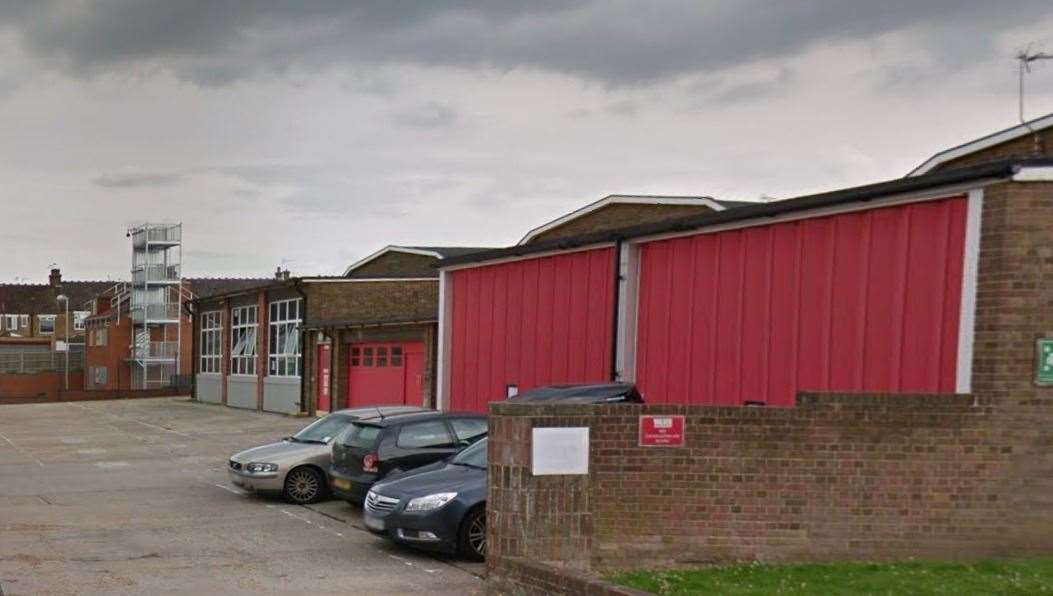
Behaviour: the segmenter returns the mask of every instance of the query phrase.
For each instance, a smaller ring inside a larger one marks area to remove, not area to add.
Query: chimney
[[[290,272],[287,268],[282,273],[282,279],[286,281],[290,279]]]
[[[61,283],[61,276],[60,269],[56,267],[50,270],[49,281],[49,285],[53,288],[58,287]]]
[[[275,275],[275,279],[282,279],[282,270],[280,266],[280,264],[276,269]]]

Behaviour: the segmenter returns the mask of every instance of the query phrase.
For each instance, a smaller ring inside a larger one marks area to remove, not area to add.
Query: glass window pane
[[[387,366],[387,347],[378,347],[376,350],[376,365],[379,367]]]
[[[444,421],[431,421],[423,423],[407,425],[401,429],[397,443],[399,447],[408,448],[454,448]]]

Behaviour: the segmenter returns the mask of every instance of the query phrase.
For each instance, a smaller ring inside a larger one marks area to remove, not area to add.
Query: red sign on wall
[[[639,419],[639,446],[657,446],[684,447],[684,435],[685,427],[684,416],[676,415],[641,415]]]

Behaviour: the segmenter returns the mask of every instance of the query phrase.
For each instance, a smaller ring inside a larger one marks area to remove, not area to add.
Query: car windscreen
[[[327,442],[344,430],[355,418],[340,414],[331,414],[318,420],[299,431],[293,437],[294,441],[307,442]]]
[[[374,447],[383,428],[364,424],[352,424],[342,436],[339,440],[344,446],[355,448],[370,449]]]
[[[466,448],[455,455],[449,461],[454,464],[463,465],[485,469],[487,466],[487,439],[483,439]]]

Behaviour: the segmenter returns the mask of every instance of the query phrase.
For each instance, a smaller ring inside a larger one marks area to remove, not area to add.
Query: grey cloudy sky
[[[187,275],[267,275],[284,259],[295,273],[338,273],[351,261],[386,244],[504,245],[515,242],[529,228],[610,193],[701,194],[737,200],[782,197],[899,177],[937,150],[1015,123],[1016,52],[1028,46],[1053,51],[1053,4],[1045,1],[993,2],[871,0],[517,1],[408,1],[5,0],[0,5],[0,199],[5,225],[0,234],[0,280],[45,278],[48,263],[59,263],[69,278],[126,278],[130,258],[124,227],[143,220],[184,221]],[[1053,111],[1053,65],[1038,67],[1029,79],[1031,115]]]

